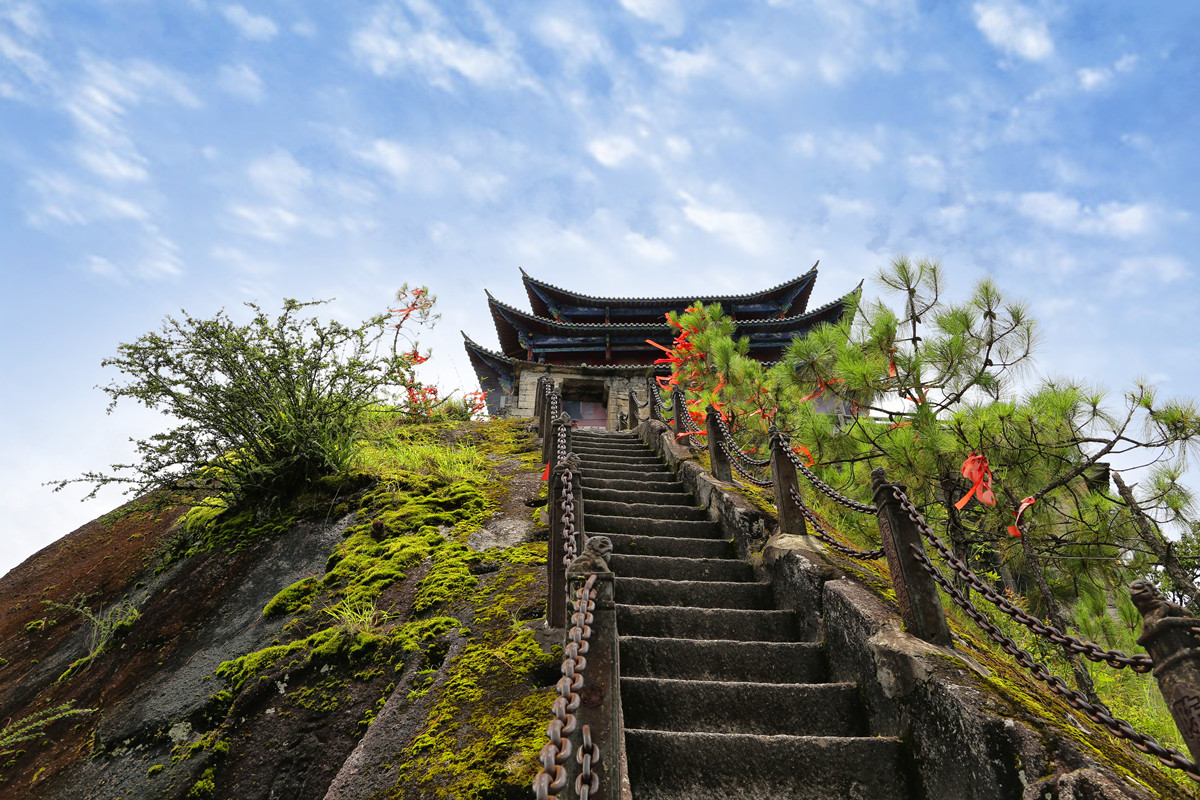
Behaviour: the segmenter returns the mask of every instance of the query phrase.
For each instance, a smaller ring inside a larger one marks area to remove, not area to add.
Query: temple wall
[[[534,401],[538,378],[548,373],[559,388],[568,380],[574,383],[594,383],[602,388],[606,405],[608,430],[618,430],[620,426],[620,415],[628,412],[628,392],[632,387],[639,401],[645,402],[648,397],[649,381],[644,368],[635,370],[641,374],[623,374],[614,370],[600,370],[588,367],[552,366],[537,364],[520,370],[517,379],[518,392],[514,402],[510,407],[511,417],[533,417]],[[639,409],[639,417],[645,419],[648,415],[648,408]]]

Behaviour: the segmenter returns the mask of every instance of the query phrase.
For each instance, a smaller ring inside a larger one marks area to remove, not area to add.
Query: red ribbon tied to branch
[[[1015,514],[1016,518],[1016,524],[1007,527],[1008,534],[1018,538],[1022,536],[1021,527],[1021,519],[1025,511],[1036,502],[1036,498],[1032,496],[1028,496],[1021,501]]]
[[[792,447],[792,451],[800,455],[801,451],[808,460],[808,464],[805,466],[812,467],[814,464],[814,460],[809,450],[804,445],[796,445]]]
[[[974,495],[979,502],[987,505],[995,505],[995,498],[991,488],[992,475],[986,457],[972,452],[962,465],[962,475],[973,482],[971,489],[954,505],[960,511]]]

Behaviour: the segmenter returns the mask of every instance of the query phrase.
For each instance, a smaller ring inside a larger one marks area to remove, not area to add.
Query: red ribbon
[[[806,397],[799,400],[798,402],[807,402],[816,398],[822,395],[825,389],[833,384],[843,382],[842,379],[834,378],[828,381],[819,381],[817,389],[813,393]]]
[[[962,465],[962,475],[973,482],[971,489],[954,505],[960,511],[974,495],[979,502],[987,505],[995,505],[995,498],[991,488],[992,475],[986,457],[972,452]]]
[[[805,466],[812,467],[814,463],[814,461],[808,449],[802,445],[796,445],[792,448],[795,453],[799,454],[801,451],[808,460],[808,464]]]
[[[1018,509],[1015,513],[1016,519],[1016,524],[1007,527],[1008,533],[1015,537],[1019,538],[1023,535],[1020,528],[1021,524],[1021,518],[1024,512],[1036,502],[1036,498],[1032,496],[1028,496],[1023,499],[1019,505]]]
[[[550,470],[550,465],[548,461],[542,476],[542,481],[548,481]]]

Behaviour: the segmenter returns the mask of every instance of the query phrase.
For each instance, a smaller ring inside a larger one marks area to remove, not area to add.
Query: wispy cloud
[[[628,12],[638,18],[661,26],[670,34],[678,34],[681,30],[685,21],[684,15],[678,0],[620,0],[620,5]]]
[[[476,37],[469,37],[427,0],[407,0],[402,6],[383,6],[377,9],[368,23],[352,37],[353,55],[377,75],[391,77],[410,72],[418,74],[440,89],[453,90],[456,81],[463,80],[481,87],[510,89],[536,86],[519,54],[515,36],[483,5],[472,6],[478,29]]]
[[[268,41],[274,38],[278,32],[278,26],[270,17],[248,11],[244,6],[236,4],[223,6],[221,11],[226,20],[245,38],[257,41]]]
[[[1055,47],[1045,21],[1028,8],[1015,2],[1002,1],[998,2],[981,2],[974,5],[973,9],[976,26],[991,44],[1007,54],[1031,61],[1044,61],[1054,54]]]
[[[1148,234],[1154,226],[1155,218],[1151,208],[1144,204],[1127,204],[1116,202],[1103,203],[1096,206],[1085,205],[1075,198],[1052,192],[1028,192],[1015,197],[1015,209],[1023,216],[1036,223],[1055,229],[1081,235],[1127,238]]]
[[[27,214],[27,221],[36,227],[42,227],[55,223],[76,226],[108,221],[147,221],[150,216],[148,210],[141,204],[127,197],[89,185],[61,172],[36,172],[27,183],[38,199],[35,208]]]
[[[1093,91],[1105,88],[1112,82],[1116,74],[1133,71],[1138,61],[1137,56],[1127,55],[1117,60],[1112,66],[1084,68],[1079,69],[1076,74],[1080,88],[1086,91]]]
[[[217,85],[225,92],[237,98],[254,103],[260,102],[264,96],[264,88],[262,80],[255,70],[246,64],[228,64],[222,66],[218,72]]]
[[[114,182],[144,182],[149,178],[148,161],[136,145],[127,127],[125,118],[130,108],[152,99],[162,99],[187,107],[197,107],[199,103],[195,96],[177,76],[158,65],[141,60],[122,65],[91,57],[85,57],[81,74],[77,81],[66,89],[63,109],[76,125],[77,137],[73,150],[80,164],[97,177]]]
[[[43,56],[36,51],[35,47],[38,41],[46,39],[47,27],[41,12],[30,3],[9,3],[0,6],[0,97],[26,100],[30,99],[28,92],[38,87],[44,87],[51,78],[51,68]]]
[[[770,227],[766,220],[752,212],[729,210],[701,203],[687,193],[681,193],[683,215],[687,220],[698,228],[731,245],[751,255],[765,255],[771,248],[771,238]]]

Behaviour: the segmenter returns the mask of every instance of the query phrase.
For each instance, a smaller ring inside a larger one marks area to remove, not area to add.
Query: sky
[[[43,484],[131,458],[129,439],[161,430],[164,420],[133,404],[109,413],[101,386],[117,378],[99,362],[182,309],[201,318],[222,310],[244,320],[248,300],[275,310],[282,298],[331,299],[323,313],[352,325],[384,309],[401,283],[429,284],[443,317],[420,341],[434,350],[423,375],[447,391],[476,389],[458,331],[496,348],[484,291],[526,309],[519,268],[544,281],[596,295],[671,296],[760,290],[796,276],[820,260],[814,308],[850,291],[897,255],[940,259],[949,276],[948,299],[962,299],[984,275],[1029,306],[1041,324],[1040,373],[1095,380],[1119,396],[1134,378],[1150,378],[1168,395],[1198,396],[1196,219],[1200,181],[1200,3],[1176,0],[1152,4],[917,0],[621,0],[539,3],[396,0],[351,3],[110,0],[0,0],[0,573],[121,501],[113,491],[84,504],[80,486],[53,495]]]

